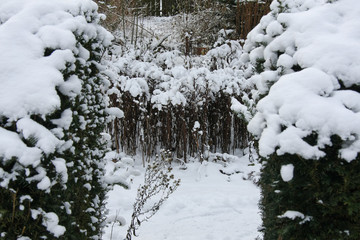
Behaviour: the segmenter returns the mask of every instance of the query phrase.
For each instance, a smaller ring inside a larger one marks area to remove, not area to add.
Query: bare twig
[[[161,158],[158,157],[153,163],[148,165],[145,174],[145,178],[144,185],[139,186],[136,200],[133,206],[133,212],[131,221],[127,233],[125,240],[131,240],[132,236],[136,236],[136,232],[143,222],[148,221],[151,217],[155,215],[161,206],[177,188],[180,183],[180,179],[175,180],[173,174],[171,174],[172,169],[170,166],[171,156],[170,152],[166,151],[161,151]],[[159,199],[149,207],[144,206],[150,201],[155,198]]]

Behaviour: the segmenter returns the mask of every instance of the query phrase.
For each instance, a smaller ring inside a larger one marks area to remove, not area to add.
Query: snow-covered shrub
[[[360,5],[358,0],[340,0],[336,1],[318,0],[275,0],[271,6],[271,11],[249,35],[244,47],[243,61],[248,60],[248,67],[244,74],[249,77],[249,87],[248,98],[255,107],[255,114],[248,126],[249,131],[256,136],[259,153],[262,158],[263,165],[261,181],[264,235],[264,239],[358,239],[360,235],[359,225],[360,215],[360,181],[358,174],[360,167],[360,130],[359,126],[360,70],[360,46],[358,30],[360,26]]]
[[[235,60],[239,59],[242,53],[242,48],[239,42],[231,40],[225,40],[225,41],[209,51],[206,55],[211,58],[211,69],[223,69],[229,67],[234,67]],[[241,64],[235,63],[239,66]]]
[[[124,114],[123,118],[115,120],[111,125],[112,131],[116,137],[113,141],[115,146],[129,154],[135,154],[137,150],[143,151],[145,155],[150,156],[158,152],[159,147],[171,150],[176,153],[177,157],[186,159],[188,154],[195,156],[209,148],[213,152],[220,151],[228,153],[235,148],[246,147],[247,143],[246,125],[244,121],[235,117],[230,108],[232,97],[240,98],[242,86],[244,83],[243,72],[240,68],[239,59],[242,47],[237,43],[232,41],[209,52],[207,56],[202,56],[200,65],[192,63],[193,68],[187,68],[183,56],[179,51],[157,52],[148,51],[141,54],[136,50],[132,49],[125,51],[122,55],[117,57],[113,54],[106,72],[113,83],[113,87],[108,91],[114,107],[120,107]],[[196,121],[200,124],[198,131],[199,136],[195,136],[193,130]],[[219,69],[209,69],[212,64],[217,64]],[[215,63],[210,61],[216,57]]]
[[[100,61],[102,52],[105,46],[109,45],[112,37],[107,31],[98,25],[101,16],[97,14],[97,5],[90,0],[2,0],[0,4],[0,160],[0,233],[2,239],[16,239],[20,237],[28,239],[51,239],[55,238],[72,239],[98,239],[101,233],[101,228],[105,185],[102,179],[103,173],[103,157],[105,149],[101,136],[105,126],[105,110],[109,99],[103,94],[108,84],[103,81],[99,72],[101,68]]]

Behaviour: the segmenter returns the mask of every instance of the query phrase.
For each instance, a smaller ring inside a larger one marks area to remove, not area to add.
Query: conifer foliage
[[[242,58],[248,61],[249,87],[247,104],[250,110],[248,114],[255,113],[247,128],[257,137],[258,150],[262,160],[263,166],[260,182],[262,193],[263,232],[265,240],[282,239],[358,239],[360,235],[359,221],[360,213],[360,180],[357,173],[360,169],[359,154],[360,129],[358,125],[359,119],[359,71],[355,70],[359,62],[359,43],[355,25],[359,26],[359,9],[353,6],[360,6],[356,0],[329,1],[277,0],[271,4],[271,13],[262,18],[261,22],[249,35],[244,47],[245,53]]]
[[[97,5],[90,1],[84,0],[34,1],[13,0],[0,2],[0,48],[1,52],[0,81],[1,86],[0,119],[0,239],[52,239],[56,238],[69,239],[100,239],[104,196],[106,188],[103,178],[103,158],[106,149],[101,136],[106,124],[106,110],[108,99],[104,93],[108,85],[101,76],[100,58],[105,47],[110,44],[112,35],[99,25],[100,17],[97,13]]]

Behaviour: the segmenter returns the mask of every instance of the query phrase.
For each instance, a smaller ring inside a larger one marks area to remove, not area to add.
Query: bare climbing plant
[[[155,160],[147,166],[145,173],[144,180],[144,184],[139,186],[137,194],[136,200],[133,206],[133,212],[130,224],[127,233],[125,240],[131,240],[133,236],[136,236],[136,232],[139,228],[143,222],[147,221],[153,216],[157,213],[161,206],[177,188],[180,183],[180,179],[176,179],[172,173],[171,161],[172,162],[171,152],[169,151],[162,150],[159,157],[158,155]]]

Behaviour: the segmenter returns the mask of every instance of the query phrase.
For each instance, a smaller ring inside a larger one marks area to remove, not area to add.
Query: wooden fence
[[[260,19],[270,11],[270,8],[271,0],[261,1],[246,1],[248,0],[243,1],[237,0],[236,11],[236,31],[238,36],[242,39],[246,39],[247,34],[260,22]]]

